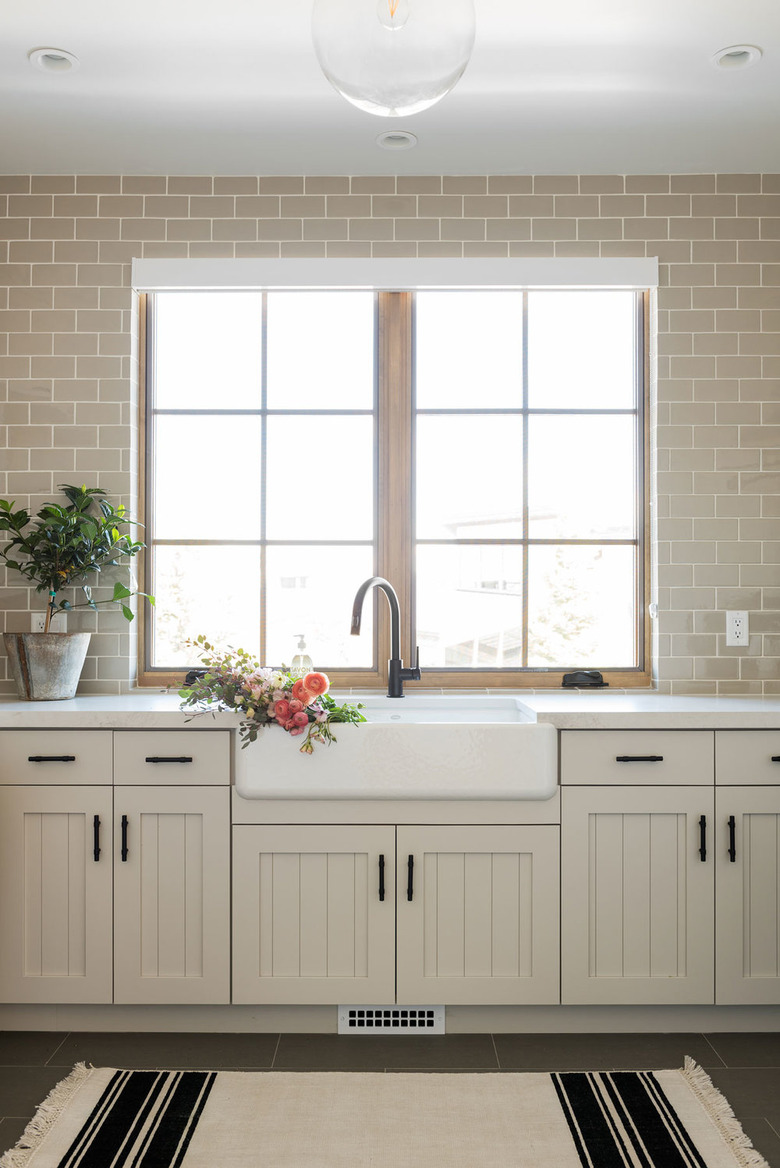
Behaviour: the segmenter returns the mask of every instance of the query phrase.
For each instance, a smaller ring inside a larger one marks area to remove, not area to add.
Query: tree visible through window
[[[585,668],[642,673],[644,663],[644,296],[625,289],[454,290],[408,293],[353,291],[163,292],[147,296],[147,572],[157,603],[146,635],[146,674],[175,673],[194,664],[186,641],[199,633],[252,650],[271,666],[290,661],[301,633],[316,664],[347,684],[379,683],[384,658],[385,613],[358,638],[349,636],[351,602],[358,585],[374,572],[389,578],[401,596],[406,659],[418,643],[424,679],[433,684],[538,684],[539,671]]]

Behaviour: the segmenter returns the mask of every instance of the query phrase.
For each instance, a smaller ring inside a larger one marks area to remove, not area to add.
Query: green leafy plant
[[[0,499],[0,532],[7,532],[11,537],[0,550],[0,559],[36,586],[36,591],[48,593],[44,633],[49,631],[52,618],[61,612],[84,607],[95,609],[101,604],[118,602],[127,621],[133,620],[133,612],[125,602],[134,595],[145,596],[154,605],[154,597],[116,582],[111,597],[104,600],[94,600],[90,586],[83,582],[87,577],[135,556],[145,545],[132,539],[126,529],[136,525],[128,516],[123,506],[113,507],[101,489],[63,485],[59,487],[68,500],[68,504],[45,503],[34,518],[24,509],[14,510],[15,502]],[[58,599],[59,593],[73,584],[80,586],[87,599],[77,604]]]

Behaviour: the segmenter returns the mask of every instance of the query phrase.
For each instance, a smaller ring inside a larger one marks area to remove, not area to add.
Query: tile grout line
[[[60,1042],[50,1056],[43,1065],[48,1066],[53,1065],[52,1060],[56,1055],[71,1035],[71,1032],[66,1032]]]
[[[728,1068],[728,1065],[723,1057],[716,1049],[706,1034],[702,1033],[701,1036],[710,1047],[717,1058],[721,1060],[724,1068]]]

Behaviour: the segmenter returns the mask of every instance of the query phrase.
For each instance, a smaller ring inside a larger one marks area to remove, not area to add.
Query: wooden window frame
[[[378,363],[376,412],[378,439],[375,468],[376,527],[375,536],[375,573],[391,581],[398,594],[401,612],[401,653],[406,664],[414,660],[414,502],[413,491],[414,453],[413,348],[414,291],[377,291]],[[650,511],[649,350],[650,292],[637,293],[637,400],[636,521],[638,569],[636,575],[636,668],[601,671],[611,687],[636,688],[651,686],[651,625],[648,606],[651,584],[650,543]],[[422,681],[410,684],[412,689],[560,689],[563,668],[428,669],[421,661]],[[374,668],[341,670],[328,668],[334,689],[386,689],[390,637],[388,605],[374,590]],[[148,504],[147,489],[151,468],[149,432],[153,330],[148,327],[150,304],[145,294],[139,295],[140,377],[141,385],[140,514],[146,521]],[[141,605],[139,613],[138,686],[159,688],[182,685],[185,670],[165,671],[147,667],[151,617]],[[151,557],[147,552],[141,556],[145,590],[150,591]],[[349,596],[344,621],[349,619]]]

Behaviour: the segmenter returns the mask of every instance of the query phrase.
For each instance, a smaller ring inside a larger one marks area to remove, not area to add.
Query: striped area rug
[[[729,1106],[701,1069],[688,1059],[684,1069],[640,1072],[429,1074],[135,1071],[79,1066],[49,1095],[17,1146],[0,1159],[0,1168],[579,1168],[767,1168],[766,1162],[749,1144]]]

